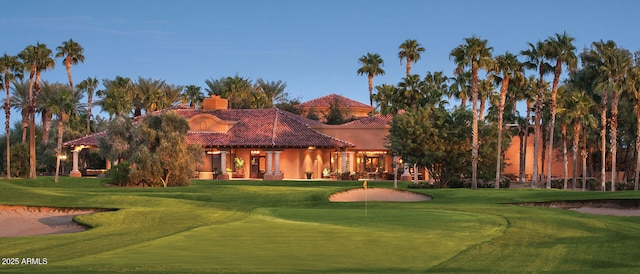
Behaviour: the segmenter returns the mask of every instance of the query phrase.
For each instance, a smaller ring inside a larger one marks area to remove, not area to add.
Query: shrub
[[[120,186],[124,186],[128,184],[130,181],[129,175],[130,173],[130,165],[131,164],[126,161],[124,161],[114,166],[106,172],[106,176],[111,179],[110,183],[115,184]]]

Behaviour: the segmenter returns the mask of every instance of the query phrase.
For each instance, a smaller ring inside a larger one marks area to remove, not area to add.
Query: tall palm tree
[[[161,88],[161,95],[156,105],[158,110],[169,108],[179,104],[181,101],[181,95],[184,88],[183,86],[172,84],[165,84]]]
[[[395,102],[398,98],[397,94],[401,92],[396,86],[387,84],[383,84],[375,87],[377,91],[373,96],[374,101],[376,101],[382,115],[394,114],[398,114],[398,107],[400,104]]]
[[[406,41],[402,43],[399,47],[400,51],[398,52],[398,56],[400,60],[400,64],[402,64],[402,61],[406,59],[406,75],[409,76],[411,75],[411,70],[412,64],[419,60],[421,56],[421,52],[425,52],[425,48],[420,45],[416,40],[407,39]]]
[[[264,95],[266,100],[266,108],[271,108],[278,103],[286,101],[288,94],[286,91],[287,84],[281,80],[275,81],[267,81],[260,78],[255,82]]]
[[[204,97],[200,87],[193,85],[187,85],[181,96],[183,105],[184,104],[188,104],[190,108],[194,109],[198,109],[202,108]]]
[[[542,130],[541,126],[542,122],[542,113],[544,102],[545,85],[543,76],[551,71],[551,65],[546,62],[546,44],[539,40],[536,44],[528,43],[529,49],[523,50],[520,53],[528,59],[524,63],[526,68],[538,71],[539,75],[537,87],[537,97],[535,105],[534,136],[534,151],[532,173],[532,179],[531,186],[537,185],[539,178],[538,166],[539,152],[539,144],[541,140]]]
[[[61,88],[58,92],[54,93],[51,97],[46,103],[46,105],[51,111],[51,112],[57,116],[57,127],[56,165],[55,182],[58,182],[58,178],[60,167],[60,157],[62,150],[63,128],[64,124],[68,119],[70,115],[76,113],[76,107],[77,103],[74,99],[76,98],[70,90],[65,88]]]
[[[74,87],[71,70],[71,66],[79,63],[80,62],[84,63],[83,47],[79,44],[71,39],[68,41],[64,41],[61,45],[56,48],[57,52],[54,58],[63,58],[63,64],[65,65],[68,77],[70,87],[72,92],[74,91]]]
[[[598,81],[596,89],[601,91],[601,100],[600,104],[601,118],[601,153],[602,155],[601,184],[602,192],[606,190],[605,186],[606,176],[606,144],[607,114],[607,103],[609,92],[617,93],[620,88],[628,60],[617,46],[615,42],[610,40],[606,42],[602,40],[592,43],[592,48],[583,55],[583,63],[585,63],[598,74]],[[612,169],[612,191],[614,188],[616,178],[615,168]],[[618,143],[612,139],[615,136],[611,136],[612,140],[611,146],[612,152],[617,149],[613,146]],[[616,164],[612,154],[612,165]],[[616,104],[616,113],[617,111],[617,101]]]
[[[640,59],[640,52],[636,52],[636,57],[634,61],[634,66],[630,70],[628,74],[626,83],[628,88],[629,94],[635,101],[634,109],[636,114],[637,129],[636,138],[636,145],[635,143],[636,151],[639,152],[640,150]],[[634,180],[634,190],[639,190],[640,176],[640,153],[637,153],[636,152],[636,164]]]
[[[11,179],[10,172],[11,168],[10,163],[10,152],[11,148],[10,139],[10,131],[11,99],[10,92],[11,82],[17,79],[23,79],[23,74],[24,64],[20,62],[17,56],[10,56],[5,53],[0,59],[0,78],[4,81],[4,85],[0,85],[0,89],[6,90],[6,100],[4,104],[4,108],[6,117],[5,125],[6,137],[6,176],[7,180]]]
[[[41,72],[54,67],[56,65],[52,57],[51,59],[52,51],[45,44],[37,43],[36,46],[30,45],[28,46],[18,55],[25,65],[30,67],[29,96],[30,105],[28,109],[29,117],[29,152],[30,158],[29,162],[30,166],[29,175],[29,179],[36,179],[36,153],[35,130],[35,115],[37,96],[40,89],[40,78]]]
[[[87,93],[87,110],[86,133],[87,135],[91,134],[90,124],[92,116],[93,98],[94,92],[97,87],[99,82],[96,77],[93,78],[89,77],[82,81],[77,85],[79,90]]]
[[[611,183],[611,191],[615,191],[615,186],[617,182],[617,140],[618,111],[619,101],[622,92],[626,91],[625,81],[629,71],[633,64],[632,54],[626,49],[617,49],[614,55],[615,61],[618,65],[616,74],[611,87],[612,94],[611,107],[610,132],[611,140],[612,172]]]
[[[490,68],[493,62],[491,55],[493,48],[487,46],[487,41],[475,36],[469,38],[465,38],[465,43],[453,49],[450,54],[457,66],[456,71],[459,73],[463,71],[465,67],[471,67],[472,83],[472,110],[473,114],[472,129],[472,189],[477,189],[477,173],[478,151],[479,147],[478,138],[478,82],[479,84],[478,76],[479,70]]]
[[[502,164],[502,141],[504,108],[506,103],[507,93],[509,89],[509,85],[512,78],[518,84],[524,83],[524,67],[514,54],[507,52],[505,54],[497,56],[495,59],[495,63],[491,70],[495,82],[500,84],[500,97],[498,105],[498,137],[497,150],[498,152],[496,168],[496,180],[495,189],[500,187],[501,168]]]
[[[368,87],[370,95],[370,106],[373,106],[373,80],[375,76],[380,75],[384,75],[385,71],[381,68],[384,66],[384,62],[380,55],[376,53],[374,54],[368,53],[359,58],[359,62],[363,65],[357,71],[357,75],[362,75],[366,74],[368,77]]]
[[[479,81],[478,89],[479,111],[478,109],[479,120],[482,121],[485,119],[485,114],[486,104],[488,100],[490,100],[495,93],[495,88],[493,84],[490,80],[486,79],[483,79]]]
[[[144,109],[146,113],[152,112],[158,110],[162,100],[163,100],[163,86],[167,83],[163,80],[146,78],[139,77],[137,82],[135,84],[134,109],[134,116],[141,116],[141,110]],[[136,103],[136,98],[141,98],[140,102]]]
[[[562,66],[565,65],[571,71],[575,70],[577,66],[577,58],[575,54],[576,48],[573,44],[575,38],[568,36],[566,32],[562,34],[555,34],[555,37],[548,38],[545,42],[547,46],[545,57],[550,60],[555,60],[554,72],[554,76],[552,84],[550,108],[551,116],[549,129],[550,131],[549,135],[548,156],[549,160],[547,164],[547,176],[546,187],[547,189],[551,188],[551,170],[553,155],[553,146],[555,122],[557,107],[557,97],[559,80],[562,73]]]

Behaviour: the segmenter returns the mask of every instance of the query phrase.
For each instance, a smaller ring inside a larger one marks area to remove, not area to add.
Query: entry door
[[[250,159],[250,178],[263,178],[263,171],[265,164],[265,157],[263,156],[251,156]]]

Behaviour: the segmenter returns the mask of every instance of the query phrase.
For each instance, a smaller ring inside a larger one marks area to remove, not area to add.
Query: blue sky
[[[85,48],[85,62],[71,68],[76,83],[88,77],[96,77],[100,80],[117,76],[163,79],[172,84],[206,87],[205,80],[237,75],[254,80],[284,81],[291,96],[305,101],[332,93],[340,94],[368,104],[367,76],[357,76],[356,71],[359,67],[358,58],[368,52],[380,54],[385,61],[386,74],[375,78],[374,84],[397,84],[406,72],[397,55],[399,45],[407,39],[415,39],[427,49],[413,67],[412,72],[424,76],[427,71],[442,71],[450,77],[455,66],[449,57],[450,50],[463,43],[464,38],[475,35],[487,40],[496,55],[509,51],[515,53],[527,48],[527,42],[535,42],[564,31],[576,38],[574,43],[579,51],[598,40],[614,40],[621,46],[633,51],[640,50],[640,32],[637,15],[640,10],[640,2],[633,0],[594,1],[590,0],[486,1],[461,0],[457,1],[385,1],[339,0],[305,1],[274,0],[258,1],[202,1],[186,0],[176,1],[150,0],[68,1],[0,0],[2,15],[0,19],[0,53],[17,54],[28,45],[41,42],[54,49],[71,37]],[[57,60],[56,69],[42,73],[43,79],[52,82],[67,82],[67,75],[61,60]]]

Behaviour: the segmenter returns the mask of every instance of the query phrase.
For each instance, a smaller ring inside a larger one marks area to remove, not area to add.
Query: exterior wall
[[[509,147],[505,152],[504,157],[505,167],[503,173],[505,175],[510,174],[517,176],[520,170],[519,153],[520,139],[516,136],[514,136]],[[532,175],[534,158],[534,137],[532,133],[528,138],[524,139],[527,143],[525,169],[525,179],[530,180]],[[554,149],[554,158],[551,169],[552,177],[564,177],[564,164],[562,158],[562,149]],[[549,155],[546,155],[545,163],[542,162],[542,146],[540,145],[538,164],[539,175],[543,178],[546,178],[547,174],[547,167],[549,159]],[[573,172],[572,157],[570,148],[568,148],[567,156],[568,160],[568,175],[571,179]],[[554,145],[561,145],[563,144],[554,142]],[[582,173],[578,170],[578,176]],[[581,168],[581,159],[579,165]],[[544,169],[544,174],[541,173]]]

